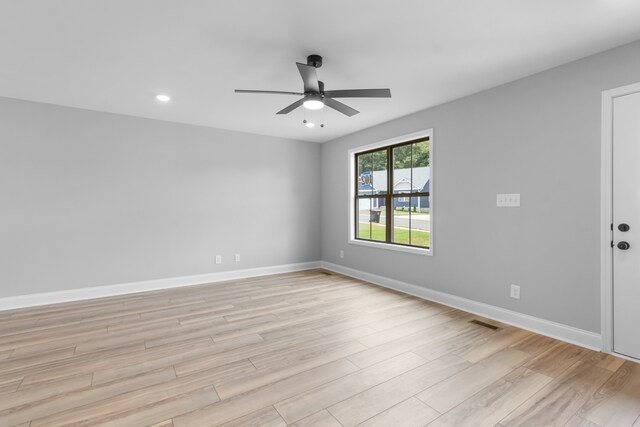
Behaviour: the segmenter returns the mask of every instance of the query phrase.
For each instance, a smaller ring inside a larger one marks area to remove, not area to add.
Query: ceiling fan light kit
[[[304,92],[273,91],[251,90],[235,90],[236,93],[251,93],[296,95],[303,97],[297,101],[281,110],[276,114],[287,114],[301,106],[310,110],[318,110],[326,106],[331,108],[349,117],[356,115],[360,112],[334,99],[335,98],[390,98],[391,94],[390,89],[356,89],[325,91],[323,82],[318,80],[316,69],[321,67],[323,62],[322,57],[316,54],[307,56],[307,64],[296,63],[299,72],[303,81]]]
[[[304,102],[303,103],[303,107],[304,107],[310,110],[318,110],[323,108],[324,107],[324,103],[321,95],[319,94],[311,94],[306,97]]]

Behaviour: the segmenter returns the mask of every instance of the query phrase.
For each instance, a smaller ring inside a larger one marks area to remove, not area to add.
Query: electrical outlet
[[[240,262],[240,254],[235,254],[235,262]]]
[[[510,290],[510,294],[511,298],[518,299],[520,299],[520,286],[519,286],[512,284],[511,285]]]
[[[220,255],[216,255],[215,258],[215,263],[217,264],[221,264],[222,262],[222,256]]]
[[[343,258],[345,257],[344,250],[340,250],[340,258],[344,259]]]

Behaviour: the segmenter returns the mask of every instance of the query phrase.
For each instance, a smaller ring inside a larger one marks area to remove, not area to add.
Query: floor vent
[[[499,328],[499,327],[482,321],[473,319],[475,320],[468,321],[470,323],[484,327],[494,330],[500,329]]]

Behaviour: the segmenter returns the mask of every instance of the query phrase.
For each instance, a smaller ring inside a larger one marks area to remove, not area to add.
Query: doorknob
[[[618,227],[618,230],[622,232],[626,232],[630,230],[630,226],[629,225],[625,223],[620,223]]]
[[[617,244],[618,249],[623,250],[627,250],[630,248],[630,244],[629,243],[625,241],[622,241]]]

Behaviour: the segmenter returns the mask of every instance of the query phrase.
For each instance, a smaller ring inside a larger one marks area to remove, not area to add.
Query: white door
[[[613,352],[640,359],[640,92],[617,97],[613,101],[613,264]]]

